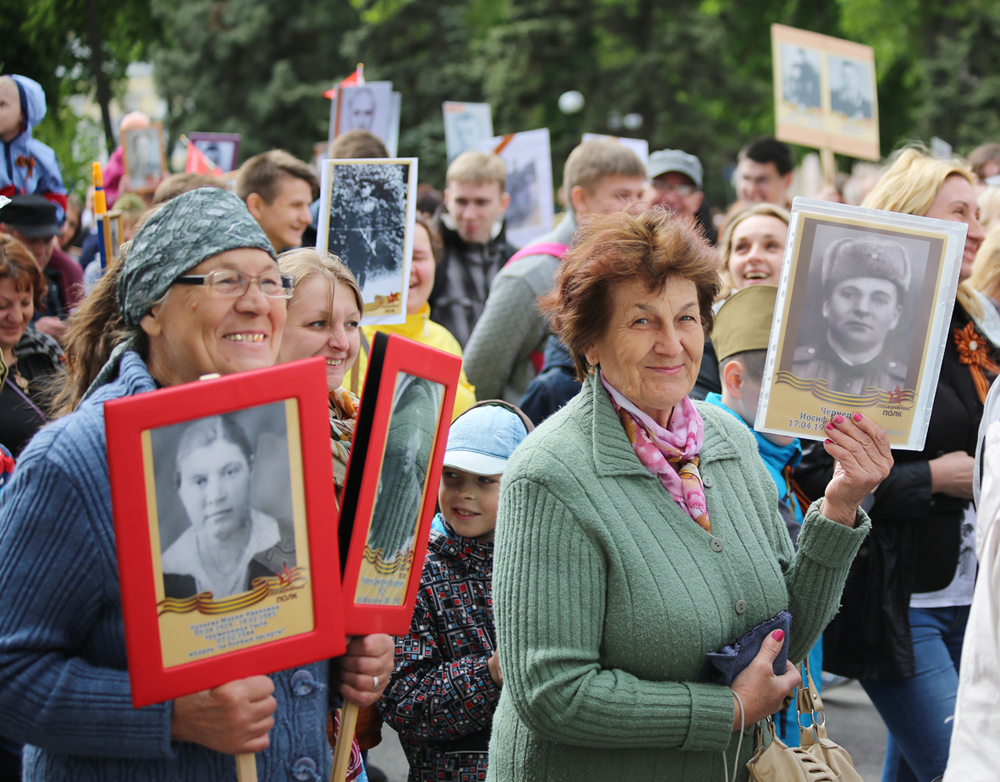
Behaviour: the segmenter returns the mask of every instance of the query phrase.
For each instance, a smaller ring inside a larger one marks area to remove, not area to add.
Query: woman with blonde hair
[[[985,394],[998,369],[996,348],[978,324],[984,313],[982,297],[971,288],[968,278],[984,235],[979,223],[973,173],[963,161],[934,159],[921,149],[909,147],[898,152],[862,206],[965,223],[968,227],[957,296],[923,451],[894,451],[895,466],[866,503],[873,522],[872,532],[853,564],[844,589],[842,609],[824,632],[824,669],[860,681],[885,722],[889,731],[882,780],[931,780],[944,772],[947,760],[963,639],[975,581],[975,509],[971,506],[973,462]],[[833,473],[833,465],[820,448],[811,448],[796,473],[807,494],[825,486]]]
[[[279,363],[317,355],[325,357],[330,402],[331,446],[334,459],[335,483],[339,489],[343,486],[352,438],[356,422],[359,398],[342,386],[345,375],[357,359],[360,348],[360,323],[363,311],[363,298],[356,278],[343,262],[334,255],[311,248],[302,248],[281,254],[278,265],[283,272],[292,275],[296,281],[295,290],[289,302],[286,325],[278,356]]]

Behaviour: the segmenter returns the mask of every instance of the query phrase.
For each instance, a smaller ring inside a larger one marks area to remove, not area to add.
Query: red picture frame
[[[346,632],[350,635],[381,633],[399,636],[409,632],[437,495],[461,365],[461,358],[396,335],[375,334],[344,488],[340,524],[340,546],[343,569],[343,609]]]
[[[185,384],[104,403],[108,462],[132,701],[136,709],[253,675],[264,674],[342,655],[345,647],[325,365],[322,358],[310,358],[278,366]],[[242,559],[234,559],[232,591],[224,589],[224,568],[203,567],[208,560],[205,549],[223,556],[225,542],[243,534]],[[269,544],[268,550],[255,552],[251,544]],[[225,490],[210,489],[226,479]]]

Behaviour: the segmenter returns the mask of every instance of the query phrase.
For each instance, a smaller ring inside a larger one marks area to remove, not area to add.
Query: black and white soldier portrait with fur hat
[[[888,390],[905,387],[907,364],[887,349],[887,343],[896,331],[908,302],[912,278],[911,261],[902,244],[884,238],[856,235],[833,241],[823,254],[821,271],[823,293],[822,314],[826,327],[826,339],[813,344],[800,345],[795,352],[792,372],[799,378],[826,379],[830,391],[861,395],[869,388]]]

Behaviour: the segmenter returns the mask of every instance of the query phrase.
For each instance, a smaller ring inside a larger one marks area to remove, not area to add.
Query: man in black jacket
[[[506,191],[506,169],[503,160],[496,155],[478,152],[466,152],[456,158],[448,168],[444,204],[435,217],[435,224],[444,242],[444,253],[435,275],[435,283],[430,296],[431,319],[448,329],[464,348],[476,322],[483,311],[493,278],[517,249],[505,241],[504,216],[510,202],[510,195]]]

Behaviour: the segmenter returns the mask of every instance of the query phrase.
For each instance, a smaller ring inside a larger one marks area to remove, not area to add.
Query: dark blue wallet
[[[708,663],[702,681],[729,686],[740,672],[744,670],[759,652],[764,639],[770,634],[779,629],[784,630],[784,640],[781,650],[774,662],[773,671],[777,677],[786,673],[789,642],[789,633],[793,617],[787,610],[783,610],[775,616],[757,625],[733,642],[723,647],[718,651],[706,654]]]

